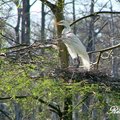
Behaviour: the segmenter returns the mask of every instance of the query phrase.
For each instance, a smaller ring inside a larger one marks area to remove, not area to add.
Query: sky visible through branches
[[[32,21],[39,23],[38,22],[40,23],[41,19],[41,4],[40,0],[37,0],[31,8],[30,10],[31,12],[31,17]],[[89,0],[85,0],[80,2],[79,0],[76,0],[76,9],[75,7],[76,11],[76,18],[79,18],[83,16],[83,15],[79,13],[82,11],[83,11],[87,10],[89,15],[90,5],[90,4]],[[102,11],[110,11],[110,6],[111,8],[110,1],[110,0],[96,0],[95,7],[95,12],[97,11],[101,11],[99,10],[103,7]],[[12,19],[9,19],[9,23],[14,23],[14,25],[16,25],[15,22],[16,24],[17,10],[14,4],[11,3],[12,8],[12,12],[11,15],[15,16],[10,18]],[[113,11],[119,11],[120,6],[120,2],[119,2],[116,0],[111,0],[113,6]],[[71,11],[72,7],[72,4],[67,4],[64,11],[68,14],[66,15],[70,17],[71,16],[73,15],[71,13],[72,9]],[[69,3],[73,0],[65,0],[65,4],[68,3]],[[50,10],[48,9],[50,8],[46,7],[45,6],[46,12]],[[30,4],[31,4],[36,0],[30,0]],[[47,21],[50,16],[48,15],[46,19],[47,19]],[[47,0],[51,2],[52,0]],[[0,13],[0,17],[2,17],[1,15]],[[53,1],[52,3],[54,3]],[[53,0],[54,1],[56,0]],[[49,24],[49,21],[48,22]]]

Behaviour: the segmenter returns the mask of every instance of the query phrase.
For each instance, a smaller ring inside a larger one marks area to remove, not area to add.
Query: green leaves
[[[63,108],[64,100],[68,98],[72,99],[76,101],[76,104],[72,106],[68,104],[69,108],[69,113],[76,110],[81,110],[82,105],[86,103],[84,102],[89,98],[91,99],[89,109],[90,114],[93,109],[96,109],[102,112],[103,108],[108,105],[108,106],[115,105],[120,105],[119,100],[119,95],[111,92],[110,88],[108,87],[104,84],[96,83],[97,84],[88,83],[88,81],[84,79],[79,81],[82,81],[80,82],[75,82],[75,80],[71,80],[71,83],[68,83],[57,75],[50,76],[52,70],[53,71],[58,65],[59,67],[58,62],[57,53],[54,53],[55,51],[51,51],[53,52],[47,50],[45,55],[41,56],[32,56],[33,60],[27,63],[22,63],[22,61],[11,62],[9,59],[4,59],[0,60],[1,69],[0,70],[0,97],[4,97],[9,96],[12,98],[9,101],[9,102],[14,100],[20,104],[25,113],[25,114],[32,111],[35,107],[41,106],[42,112],[39,113],[39,115],[45,117],[46,113],[46,110],[49,114],[51,112],[48,110],[49,104],[52,105],[59,107],[61,111]],[[28,96],[28,97],[21,99],[15,97],[18,96]]]

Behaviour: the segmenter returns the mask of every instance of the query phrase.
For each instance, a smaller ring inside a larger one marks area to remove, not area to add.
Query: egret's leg
[[[74,61],[76,68],[79,68],[80,64],[80,59],[78,55],[77,58],[74,59]]]

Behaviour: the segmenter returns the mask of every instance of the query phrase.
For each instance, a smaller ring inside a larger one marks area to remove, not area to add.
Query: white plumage
[[[62,32],[62,35],[63,41],[67,48],[69,53],[72,58],[73,59],[77,58],[79,56],[81,58],[83,65],[84,68],[88,70],[90,69],[90,62],[88,54],[86,51],[86,48],[85,47],[79,39],[71,30],[70,26],[67,21],[63,20],[58,23],[60,25],[66,26],[65,27]]]

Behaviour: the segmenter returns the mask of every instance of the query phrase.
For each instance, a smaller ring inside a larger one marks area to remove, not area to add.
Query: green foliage
[[[13,104],[13,100],[14,101],[20,105],[23,112],[22,114],[27,118],[29,118],[30,114],[31,116],[33,112],[34,111],[36,115],[36,119],[42,119],[42,118],[46,119],[50,117],[51,113],[49,109],[48,108],[48,104],[54,104],[60,107],[61,110],[63,110],[63,105],[64,101],[67,97],[72,99],[76,95],[80,96],[80,98],[75,100],[77,101],[75,105],[71,106],[70,104],[69,108],[69,112],[77,110],[80,111],[82,107],[82,106],[89,97],[92,101],[90,103],[88,116],[91,117],[91,111],[95,109],[100,113],[102,114],[103,109],[107,106],[120,105],[119,98],[119,94],[116,94],[110,91],[110,88],[103,84],[90,84],[85,80],[83,78],[83,81],[76,83],[74,82],[70,84],[65,82],[62,78],[56,77],[51,77],[50,75],[52,70],[53,72],[55,68],[59,66],[58,64],[58,60],[56,51],[46,50],[44,55],[40,56],[32,56],[32,62],[24,63],[24,59],[13,62],[9,59],[8,58],[2,59],[0,59],[0,68],[1,66],[0,73],[0,97],[6,97],[10,96],[12,97],[9,102],[9,103]],[[22,99],[16,99],[15,96],[30,96]],[[44,104],[37,99],[34,99],[36,96],[46,102],[45,104]],[[11,111],[14,113],[13,107],[12,108],[10,107],[14,105],[9,105]],[[83,113],[81,112],[78,114],[80,115]]]

